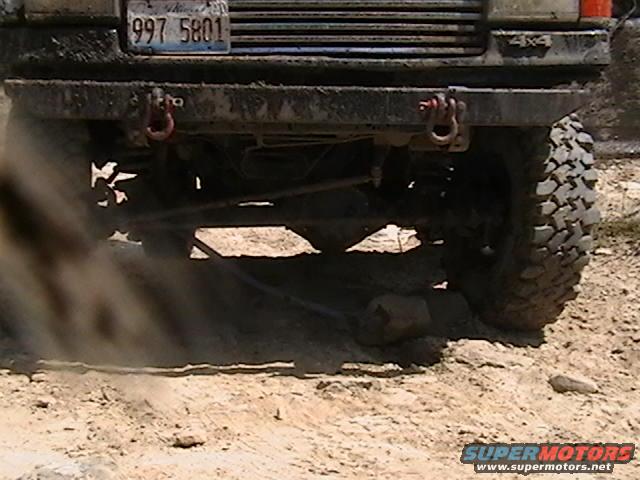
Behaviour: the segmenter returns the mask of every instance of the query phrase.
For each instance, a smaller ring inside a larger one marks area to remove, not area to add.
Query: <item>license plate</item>
[[[188,0],[179,1],[169,0],[129,0],[127,4],[127,34],[129,50],[138,53],[158,55],[187,54],[222,54],[229,53],[231,46],[228,0],[204,0],[200,1]]]

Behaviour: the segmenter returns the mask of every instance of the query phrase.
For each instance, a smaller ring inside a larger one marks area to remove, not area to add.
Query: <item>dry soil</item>
[[[360,347],[353,339],[348,326],[263,297],[228,297],[226,310],[211,314],[234,320],[220,322],[220,331],[200,341],[206,347],[188,361],[195,366],[175,365],[150,371],[122,369],[107,372],[78,365],[73,368],[43,368],[30,377],[19,370],[20,348],[6,338],[0,343],[0,478],[247,479],[475,479],[472,467],[460,464],[461,447],[470,442],[636,442],[640,436],[640,241],[632,212],[640,206],[640,162],[619,160],[600,165],[600,197],[606,223],[594,259],[584,275],[581,295],[542,336],[507,335],[484,326],[470,316],[463,302],[451,297],[438,307],[441,296],[434,296],[433,310],[444,311],[450,321],[430,337],[383,349]],[[424,256],[409,250],[417,243],[410,233],[390,226],[342,260],[320,259],[299,237],[280,229],[258,229],[207,231],[199,234],[227,256],[242,256],[241,265],[277,287],[345,310],[360,308],[370,298],[389,291],[407,293],[437,281],[439,272],[423,278],[415,274]],[[556,393],[547,381],[556,372],[586,377],[598,385],[597,394]],[[614,479],[640,479],[638,460],[615,468]],[[210,287],[214,297],[222,291],[213,277]],[[194,269],[208,270],[205,264],[194,261]]]

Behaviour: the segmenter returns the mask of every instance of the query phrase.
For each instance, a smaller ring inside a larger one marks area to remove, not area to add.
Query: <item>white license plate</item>
[[[129,50],[135,52],[156,55],[187,54],[222,54],[229,53],[231,46],[228,0],[184,0],[180,1],[168,0],[129,0],[127,4],[127,34]]]

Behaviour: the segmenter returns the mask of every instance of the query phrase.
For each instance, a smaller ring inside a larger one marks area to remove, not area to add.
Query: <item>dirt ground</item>
[[[263,297],[245,298],[218,277],[206,281],[203,295],[224,300],[225,309],[212,312],[213,333],[198,340],[204,347],[185,364],[148,370],[88,368],[83,365],[51,365],[30,376],[20,372],[21,350],[6,338],[0,342],[0,478],[244,479],[365,479],[406,479],[475,478],[472,467],[460,464],[461,447],[470,442],[636,442],[640,436],[640,238],[633,213],[640,205],[640,161],[611,161],[601,165],[600,197],[605,219],[596,254],[584,277],[582,294],[542,336],[503,334],[474,320],[462,300],[445,292],[429,294],[430,307],[448,317],[447,325],[438,325],[432,336],[387,348],[364,348],[354,341],[348,326]],[[226,256],[240,257],[240,264],[277,287],[343,310],[354,310],[384,292],[410,293],[438,280],[439,272],[421,277],[415,272],[437,262],[439,251],[418,254],[412,233],[389,227],[340,260],[319,258],[303,240],[281,229],[210,230],[199,234]],[[586,377],[598,385],[597,394],[555,393],[548,381],[555,372]],[[640,479],[638,460],[615,468],[613,479]],[[176,438],[198,444],[190,448],[175,448]],[[207,273],[210,267],[194,259],[191,268]],[[137,256],[138,246],[118,247]]]

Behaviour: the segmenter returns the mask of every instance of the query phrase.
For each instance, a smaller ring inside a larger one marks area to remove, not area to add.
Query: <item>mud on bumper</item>
[[[585,101],[587,91],[579,89],[503,89],[455,87],[443,88],[271,86],[259,85],[153,83],[147,82],[98,82],[51,80],[8,80],[5,85],[6,91],[15,103],[34,115],[47,118],[124,121],[134,121],[142,115],[147,96],[156,86],[180,101],[174,115],[178,125],[205,124],[210,130],[224,132],[267,130],[330,132],[393,130],[421,132],[424,128],[425,118],[419,107],[420,103],[441,92],[467,105],[466,124],[474,126],[542,126],[549,125],[579,108]]]

